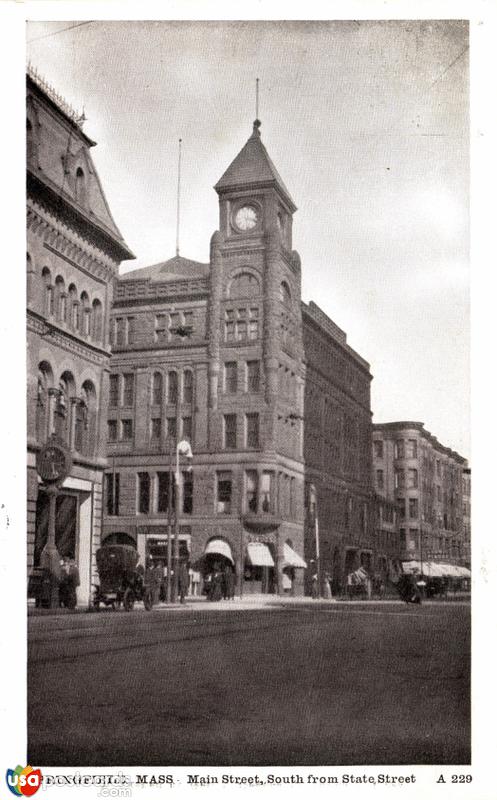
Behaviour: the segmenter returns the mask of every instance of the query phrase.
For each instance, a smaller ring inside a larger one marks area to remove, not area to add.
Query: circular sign
[[[48,439],[46,443],[37,454],[36,465],[38,473],[43,481],[47,483],[62,483],[69,473],[72,466],[72,460],[69,451],[63,442],[54,435]]]

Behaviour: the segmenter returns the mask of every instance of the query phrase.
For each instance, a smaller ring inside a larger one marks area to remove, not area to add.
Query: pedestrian
[[[225,599],[231,600],[234,599],[235,589],[235,578],[232,566],[231,565],[227,565],[224,576],[225,584]]]
[[[188,594],[189,582],[189,567],[188,563],[186,559],[182,559],[179,566],[178,583],[180,603],[185,603],[185,599]]]
[[[325,599],[331,599],[332,597],[330,582],[331,577],[329,573],[326,572],[324,576],[323,589],[323,594]]]
[[[311,591],[313,600],[314,599],[318,599],[319,594],[318,583],[318,577],[315,573],[312,577],[312,586]]]

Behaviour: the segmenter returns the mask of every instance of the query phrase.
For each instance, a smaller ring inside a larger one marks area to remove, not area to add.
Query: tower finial
[[[180,256],[179,255],[179,243],[180,221],[180,199],[181,177],[181,148],[182,140],[180,137],[179,141],[178,162],[178,170],[177,193],[177,210],[176,233],[176,257]]]

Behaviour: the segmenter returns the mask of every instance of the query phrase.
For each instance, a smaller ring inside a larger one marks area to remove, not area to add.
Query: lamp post
[[[180,493],[179,489],[180,483],[180,455],[192,460],[193,456],[190,443],[186,440],[182,440],[176,446],[176,465],[174,487],[175,510],[174,525],[174,543],[173,566],[173,573],[174,574],[172,602],[176,604],[179,592],[179,513]],[[191,465],[187,468],[191,471]]]
[[[317,587],[317,597],[320,598],[322,593],[321,590],[321,578],[320,553],[319,528],[317,506],[317,495],[315,486],[311,483],[310,490],[310,511],[312,523],[314,530],[315,543],[316,565]]]

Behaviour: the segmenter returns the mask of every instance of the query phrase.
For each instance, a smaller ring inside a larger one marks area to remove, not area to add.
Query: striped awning
[[[268,546],[266,544],[258,542],[251,542],[247,544],[247,556],[249,561],[252,566],[262,566],[273,567],[275,564]]]
[[[293,567],[300,568],[306,568],[307,564],[288,544],[284,543],[283,560],[283,566]]]
[[[422,574],[427,577],[465,577],[469,578],[471,574],[467,568],[450,564],[425,561],[421,562],[412,560],[412,561],[402,563],[402,567],[404,574]]]

